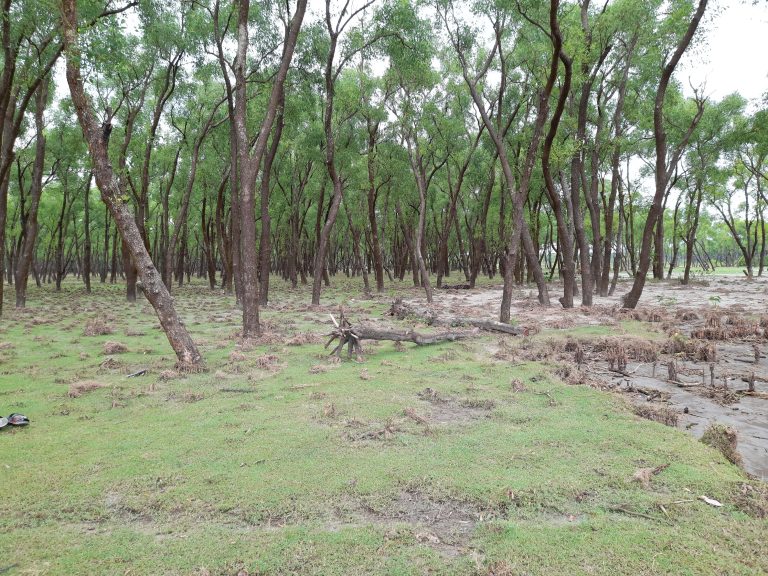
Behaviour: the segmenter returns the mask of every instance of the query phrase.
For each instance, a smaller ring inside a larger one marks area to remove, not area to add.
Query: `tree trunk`
[[[91,293],[91,273],[92,247],[90,233],[90,198],[91,182],[93,177],[92,173],[89,173],[84,196],[84,234],[83,257],[83,265],[82,274],[87,293]]]
[[[44,112],[48,94],[49,76],[39,86],[35,99],[36,108],[35,113],[36,140],[35,155],[29,197],[29,207],[25,223],[24,238],[19,255],[17,259],[15,281],[16,308],[24,308],[26,304],[26,297],[29,272],[34,258],[38,229],[38,212],[43,186],[42,179],[45,162],[46,142],[44,120]]]
[[[654,227],[659,220],[663,223],[662,202],[670,178],[666,146],[666,132],[664,124],[663,109],[667,88],[672,75],[680,59],[690,43],[705,12],[708,0],[699,0],[698,5],[685,33],[676,48],[670,60],[664,67],[656,94],[654,110],[654,136],[656,156],[655,192],[652,204],[647,217],[642,240],[638,269],[631,291],[623,298],[623,307],[631,309],[635,308],[643,291],[651,258],[651,244]],[[673,164],[677,162],[673,157]],[[699,116],[702,110],[700,107]]]
[[[87,143],[94,167],[93,172],[104,202],[109,207],[125,245],[137,266],[147,298],[157,313],[161,325],[180,362],[192,364],[202,363],[202,358],[190,336],[177,314],[172,301],[147,251],[135,220],[124,200],[126,193],[121,187],[110,163],[107,151],[107,138],[97,122],[85,92],[80,70],[81,55],[77,43],[77,33],[78,25],[75,0],[62,0],[62,21],[67,60],[66,74],[74,106]]]

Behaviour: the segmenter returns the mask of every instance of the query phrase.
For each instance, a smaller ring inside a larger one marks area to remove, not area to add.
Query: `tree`
[[[76,0],[62,0],[61,13],[67,66],[66,75],[72,99],[93,163],[93,172],[103,200],[110,210],[117,226],[124,244],[128,249],[143,285],[144,293],[156,312],[165,333],[180,362],[197,365],[202,362],[202,358],[186,329],[181,322],[174,307],[172,299],[146,249],[140,231],[126,202],[127,192],[115,174],[107,150],[109,130],[98,123],[86,93],[80,69],[83,52],[78,42],[78,24]]]
[[[662,218],[662,202],[671,176],[683,151],[684,147],[703,111],[703,101],[687,133],[677,150],[668,158],[666,144],[667,138],[664,115],[664,105],[666,93],[673,73],[682,56],[691,42],[707,7],[708,0],[699,0],[695,11],[684,33],[678,42],[671,57],[665,61],[657,89],[654,104],[654,138],[656,158],[655,173],[655,192],[643,232],[638,268],[632,288],[623,299],[623,307],[631,309],[635,308],[642,293],[651,259],[651,245],[654,227]]]

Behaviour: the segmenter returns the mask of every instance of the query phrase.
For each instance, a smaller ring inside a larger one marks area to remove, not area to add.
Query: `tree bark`
[[[243,291],[241,299],[243,307],[243,338],[250,338],[260,335],[259,307],[258,253],[256,248],[255,209],[255,189],[256,181],[284,91],[284,84],[293,55],[306,8],[307,0],[298,0],[294,15],[286,28],[280,65],[274,79],[270,96],[255,144],[251,153],[247,133],[247,108],[246,63],[249,35],[248,28],[249,0],[238,0],[237,55],[234,68],[236,81],[234,118],[240,181],[240,262],[242,275]]]
[[[651,258],[651,245],[654,227],[658,221],[662,219],[662,210],[661,205],[670,176],[669,171],[666,144],[666,131],[664,123],[663,111],[666,92],[672,75],[678,63],[691,41],[705,12],[709,0],[699,0],[698,5],[685,33],[678,44],[669,62],[664,66],[656,94],[654,109],[654,136],[656,156],[655,185],[655,193],[646,222],[643,235],[639,260],[638,270],[631,290],[623,299],[623,308],[635,309],[643,290]]]
[[[35,151],[35,157],[29,194],[29,207],[26,218],[23,243],[16,264],[15,284],[16,308],[24,308],[26,304],[27,287],[29,272],[34,258],[38,229],[38,210],[42,193],[43,185],[42,181],[45,162],[46,142],[44,120],[44,112],[47,100],[49,76],[39,86],[35,99],[36,108],[35,113],[36,140]]]
[[[104,202],[109,207],[122,238],[139,272],[147,298],[157,313],[161,325],[180,362],[187,364],[201,364],[202,358],[190,336],[177,314],[170,296],[144,245],[139,229],[126,201],[127,191],[122,189],[110,163],[105,139],[86,95],[80,70],[81,53],[77,44],[77,34],[78,24],[75,0],[62,0],[61,7],[65,49],[67,53],[66,75],[73,103],[88,146],[93,165],[93,172]]]

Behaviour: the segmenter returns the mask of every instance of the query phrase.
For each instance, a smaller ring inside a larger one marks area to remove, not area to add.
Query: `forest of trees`
[[[692,280],[692,269],[740,265],[748,277],[763,275],[766,251],[768,108],[754,107],[737,94],[715,101],[694,85],[687,96],[675,72],[686,50],[695,49],[704,27],[714,22],[705,0],[516,0],[357,0],[2,0],[0,179],[0,314],[3,291],[15,291],[15,306],[24,307],[30,282],[60,285],[67,276],[80,278],[89,292],[93,282],[124,282],[128,301],[141,291],[154,308],[180,361],[194,363],[203,360],[174,309],[171,292],[195,275],[236,298],[243,310],[243,337],[259,335],[259,306],[270,302],[270,273],[306,290],[313,305],[321,303],[323,287],[338,273],[360,278],[361,290],[382,292],[387,279],[413,282],[432,301],[434,287],[460,283],[473,286],[481,275],[504,279],[500,321],[509,321],[512,290],[518,283],[535,282],[541,304],[590,305],[613,293],[620,275],[635,278],[623,305],[635,307],[647,276],[663,280],[680,267],[684,284]]]

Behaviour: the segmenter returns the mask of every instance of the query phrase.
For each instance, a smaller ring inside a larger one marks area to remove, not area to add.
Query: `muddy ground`
[[[699,438],[711,424],[719,423],[737,429],[738,447],[745,470],[763,480],[768,479],[768,292],[768,279],[746,280],[742,278],[711,276],[688,287],[675,282],[648,283],[638,308],[633,311],[621,310],[621,296],[630,289],[629,282],[620,283],[614,295],[607,298],[595,297],[594,307],[565,310],[556,305],[546,308],[538,306],[536,290],[524,289],[517,293],[512,305],[512,317],[543,341],[543,346],[531,345],[523,338],[515,342],[505,338],[488,352],[504,359],[556,361],[555,373],[570,383],[591,385],[618,392],[631,400],[639,414],[673,425]],[[442,290],[437,293],[434,306],[439,314],[475,317],[494,317],[502,300],[499,287],[471,290]],[[585,327],[615,327],[611,335],[591,335]],[[562,289],[556,284],[551,287],[551,299],[556,302]],[[626,320],[639,323],[629,329]],[[751,379],[755,392],[749,392]]]

